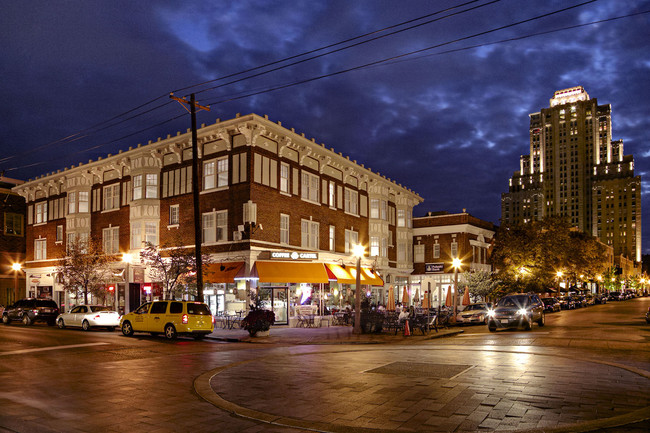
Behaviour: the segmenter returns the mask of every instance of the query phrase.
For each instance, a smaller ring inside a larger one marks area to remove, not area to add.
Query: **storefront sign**
[[[444,271],[444,263],[426,263],[425,266],[425,273],[443,273]]]
[[[271,251],[270,254],[271,259],[294,260],[318,260],[318,253],[308,252],[283,252]]]

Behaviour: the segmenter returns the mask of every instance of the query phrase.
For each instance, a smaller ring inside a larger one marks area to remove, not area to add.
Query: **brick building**
[[[205,271],[205,298],[214,312],[245,310],[249,289],[258,290],[276,313],[279,323],[288,323],[296,306],[307,296],[318,297],[324,303],[343,303],[356,279],[351,269],[357,260],[352,256],[352,246],[359,243],[366,247],[366,256],[363,260],[362,285],[373,290],[377,299],[384,296],[383,287],[390,282],[407,281],[412,269],[412,210],[422,199],[414,192],[315,141],[258,115],[252,114],[201,127],[198,132],[200,201],[203,252],[211,254],[212,262]],[[56,279],[56,262],[65,252],[66,241],[73,238],[102,240],[106,253],[115,254],[115,303],[124,311],[133,310],[143,299],[158,295],[155,284],[137,258],[145,241],[158,245],[192,246],[194,242],[191,134],[187,131],[101,159],[47,174],[13,189],[27,200],[27,270],[30,295],[41,296],[49,291],[58,302],[69,305],[75,302]],[[137,257],[131,261],[122,261],[120,257]]]
[[[491,271],[490,258],[491,248],[497,228],[493,223],[472,216],[463,209],[463,212],[453,214],[446,212],[429,212],[426,216],[414,218],[413,223],[414,272],[411,278],[411,285],[412,291],[418,291],[422,294],[429,292],[434,306],[445,302],[447,290],[454,285],[456,274],[460,276],[463,272],[474,271]],[[460,267],[455,271],[453,264],[454,257],[460,259]]]
[[[26,206],[24,198],[12,191],[12,188],[23,183],[22,181],[0,176],[0,206],[3,224],[0,236],[0,305],[9,305],[24,294],[25,282],[25,273],[21,270],[14,269],[14,264],[22,267],[25,259],[25,223],[24,218]]]

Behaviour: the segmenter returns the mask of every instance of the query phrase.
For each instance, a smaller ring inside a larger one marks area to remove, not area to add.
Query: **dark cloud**
[[[647,178],[650,166],[647,137],[650,102],[650,14],[451,53],[444,51],[517,37],[650,9],[650,1],[601,0],[566,12],[419,53],[384,64],[245,99],[229,100],[250,92],[334,72],[476,34],[569,6],[566,1],[528,2],[505,0],[482,8],[250,80],[209,90],[227,80],[179,91],[180,96],[195,91],[201,102],[213,104],[211,113],[200,113],[200,122],[208,123],[240,113],[268,114],[271,119],[297,130],[417,192],[426,200],[415,213],[437,210],[459,211],[464,208],[479,217],[498,223],[501,193],[507,191],[509,177],[519,168],[519,155],[528,153],[528,114],[547,106],[555,90],[581,84],[601,104],[612,104],[614,139],[624,138],[626,154],[634,154],[637,173]],[[7,175],[26,179],[186,129],[189,121],[180,107],[169,103],[166,93],[251,68],[462,3],[458,1],[333,0],[328,2],[298,1],[178,2],[80,1],[3,1],[0,28],[4,56],[0,57],[0,90],[4,100],[0,108],[0,146],[5,156],[25,154],[1,163]],[[161,106],[142,116],[74,142],[28,151],[82,130],[160,96],[145,109]],[[648,180],[643,181],[643,212],[650,212]],[[644,227],[644,251],[650,251],[650,225]]]

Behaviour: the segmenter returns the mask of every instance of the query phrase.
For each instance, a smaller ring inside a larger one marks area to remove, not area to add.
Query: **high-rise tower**
[[[590,98],[582,86],[555,91],[548,108],[542,108],[540,112],[530,114],[530,154],[520,156],[520,168],[510,179],[509,192],[502,194],[502,223],[511,224],[539,220],[548,215],[561,215],[567,217],[571,224],[581,230],[591,234],[612,247],[615,255],[622,255],[637,262],[641,261],[641,178],[634,175],[634,160],[632,155],[624,155],[622,140],[612,140],[611,105],[598,105],[596,98]]]

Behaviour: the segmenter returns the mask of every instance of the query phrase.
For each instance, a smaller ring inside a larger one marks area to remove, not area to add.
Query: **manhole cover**
[[[372,373],[386,374],[415,377],[451,378],[471,368],[473,365],[456,365],[427,363],[399,362],[394,362],[365,372]]]

